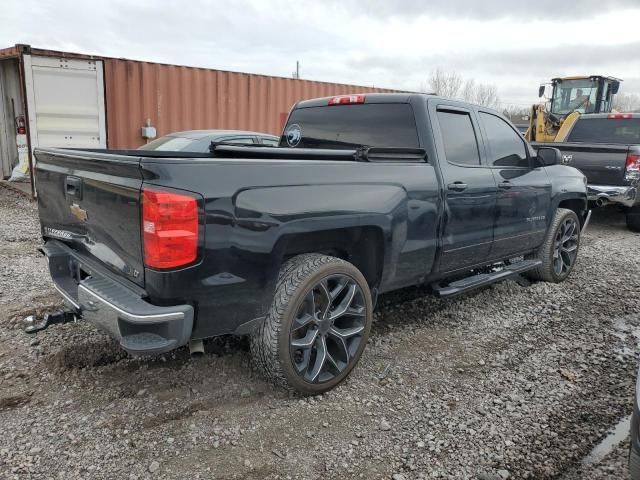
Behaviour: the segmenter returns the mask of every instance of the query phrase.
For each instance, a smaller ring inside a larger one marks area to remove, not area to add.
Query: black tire
[[[334,388],[346,378],[358,362],[365,347],[371,327],[373,306],[369,286],[360,271],[350,263],[335,257],[319,254],[304,254],[291,259],[282,266],[272,304],[266,318],[251,336],[251,352],[254,363],[260,372],[276,384],[306,395],[318,394]]]
[[[563,282],[570,274],[576,264],[580,241],[580,223],[578,217],[574,211],[558,207],[543,244],[538,250],[534,258],[539,258],[543,264],[527,274],[531,279],[554,283]]]
[[[634,232],[640,232],[640,204],[630,208],[626,212],[626,222],[628,229]]]
[[[635,450],[631,444],[629,459],[629,464],[630,480],[640,480],[640,453]]]

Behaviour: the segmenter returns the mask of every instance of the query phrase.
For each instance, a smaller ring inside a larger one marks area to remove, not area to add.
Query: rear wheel
[[[540,266],[530,272],[528,276],[534,279],[548,282],[557,283],[564,281],[574,268],[577,258],[580,241],[580,222],[575,212],[568,209],[558,208],[543,244],[537,252],[537,257],[543,262]]]
[[[640,232],[640,205],[636,205],[636,206],[629,208],[626,213],[626,220],[627,226],[631,231],[636,232]]]
[[[273,303],[265,320],[252,336],[251,349],[255,364],[272,381],[289,389],[298,391],[304,394],[318,394],[333,388],[345,379],[358,362],[367,341],[372,321],[372,301],[369,286],[361,273],[352,264],[337,258],[319,254],[305,254],[293,258],[283,265],[277,284]]]

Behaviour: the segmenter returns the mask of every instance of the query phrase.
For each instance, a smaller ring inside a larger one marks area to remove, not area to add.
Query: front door
[[[504,119],[490,112],[479,111],[478,116],[484,133],[488,163],[494,175],[498,190],[495,214],[494,241],[491,251],[491,258],[503,257],[536,248],[543,242],[547,223],[547,215],[550,207],[551,191],[551,182],[543,167],[532,167],[531,155],[521,135]]]
[[[443,222],[442,243],[442,252],[438,269],[442,274],[484,263],[489,256],[493,238],[493,230],[496,202],[496,186],[492,170],[482,165],[481,158],[484,153],[477,121],[472,111],[452,105],[438,105],[435,115],[438,121],[434,123],[434,130],[445,190],[445,217]]]

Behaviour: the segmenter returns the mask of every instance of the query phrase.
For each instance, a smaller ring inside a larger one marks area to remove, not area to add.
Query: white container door
[[[102,60],[85,60],[56,57],[44,57],[25,55],[24,60],[29,122],[32,148],[39,147],[71,147],[106,148],[106,133],[104,99],[104,81]]]

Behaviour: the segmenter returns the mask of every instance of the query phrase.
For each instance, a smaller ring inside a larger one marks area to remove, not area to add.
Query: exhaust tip
[[[191,356],[194,357],[199,357],[204,355],[204,344],[202,339],[198,339],[200,340],[190,340],[189,344],[189,348]]]

